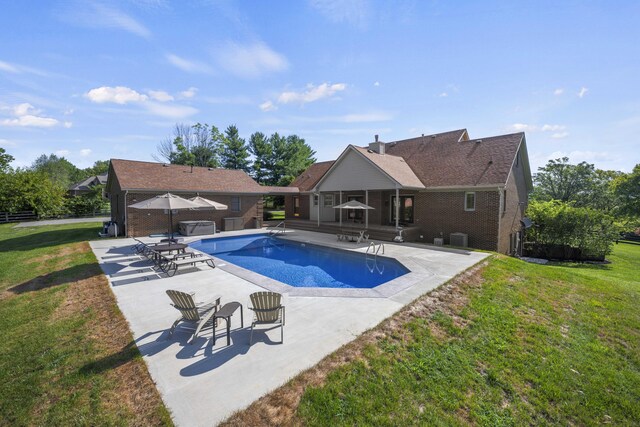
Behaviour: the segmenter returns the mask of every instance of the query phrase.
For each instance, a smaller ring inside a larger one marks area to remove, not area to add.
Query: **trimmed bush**
[[[617,236],[617,230],[611,217],[603,212],[585,207],[576,207],[569,203],[554,200],[546,202],[531,202],[527,210],[527,215],[534,221],[534,226],[527,231],[527,242],[525,246],[530,255],[554,258],[583,260],[596,259],[602,259],[611,252],[613,243]]]

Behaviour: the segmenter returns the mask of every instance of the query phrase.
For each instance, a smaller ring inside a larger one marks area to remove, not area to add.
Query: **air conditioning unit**
[[[443,240],[445,239],[441,238],[434,238],[434,245],[439,246],[443,246]]]
[[[450,246],[464,247],[468,247],[468,235],[464,233],[450,233]]]

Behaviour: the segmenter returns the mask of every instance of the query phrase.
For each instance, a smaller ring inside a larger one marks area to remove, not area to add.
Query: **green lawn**
[[[0,226],[0,425],[145,425],[172,424],[168,414],[155,390],[122,316],[118,310],[108,285],[86,240],[97,238],[100,223],[63,225],[13,229],[13,223]]]
[[[541,266],[498,255],[479,271],[476,286],[462,284],[462,303],[434,313],[427,318],[413,316],[391,335],[387,334],[366,345],[360,357],[330,373],[322,386],[306,387],[293,422],[311,425],[457,425],[469,423],[483,425],[595,425],[599,424],[640,425],[640,245],[620,244],[615,246],[608,265],[569,264]]]

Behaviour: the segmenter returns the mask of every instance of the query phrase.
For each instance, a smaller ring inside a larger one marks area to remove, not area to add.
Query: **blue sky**
[[[85,1],[4,1],[0,21],[0,145],[16,158],[13,166],[27,166],[42,153],[58,153],[83,168],[97,160],[112,158],[152,160],[158,143],[171,135],[174,123],[210,123],[222,129],[234,123],[246,139],[252,132],[298,134],[316,150],[318,160],[333,160],[347,144],[366,145],[377,133],[384,142],[467,127],[472,138],[525,130],[533,171],[548,159],[568,155],[573,162],[585,160],[600,168],[630,171],[640,161],[638,137],[640,129],[640,30],[636,20],[640,15],[640,2],[483,2],[328,0],[292,1],[186,1],[138,0],[115,2]]]

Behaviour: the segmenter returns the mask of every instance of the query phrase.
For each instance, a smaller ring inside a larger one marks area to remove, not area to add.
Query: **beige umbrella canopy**
[[[169,236],[173,236],[172,210],[178,210],[195,209],[203,207],[199,204],[194,202],[172,194],[170,192],[147,200],[130,205],[128,207],[139,209],[162,210],[169,210]]]
[[[226,210],[228,209],[228,206],[221,203],[204,198],[200,196],[195,197],[188,199],[193,202],[198,204],[200,209]]]
[[[372,207],[358,201],[354,200],[332,207],[335,209],[358,209],[363,210],[376,209]]]

